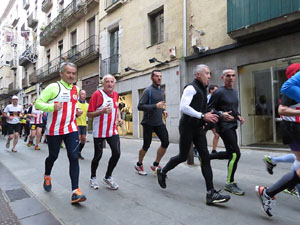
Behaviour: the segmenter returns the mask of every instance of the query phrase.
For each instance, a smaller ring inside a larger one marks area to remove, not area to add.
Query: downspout
[[[187,2],[188,1],[184,0],[183,5],[183,35],[184,35],[183,39],[184,43],[183,42],[184,48],[184,57],[188,56],[187,55],[187,24],[186,26],[187,22]]]

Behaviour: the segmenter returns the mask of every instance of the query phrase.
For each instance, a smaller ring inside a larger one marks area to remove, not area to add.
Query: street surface
[[[149,167],[154,159],[159,142],[153,141],[144,162],[144,166],[149,175],[140,177],[133,168],[138,156],[138,151],[142,145],[142,140],[126,138],[121,138],[121,158],[112,176],[119,185],[119,190],[114,191],[107,189],[102,183],[99,190],[93,190],[89,188],[90,168],[93,151],[93,143],[91,133],[88,137],[89,141],[85,146],[83,152],[84,160],[80,160],[80,188],[87,197],[87,201],[75,206],[70,204],[71,193],[70,180],[68,173],[68,161],[65,149],[61,149],[60,155],[52,170],[52,190],[49,194],[43,190],[44,161],[47,156],[48,149],[46,144],[40,144],[41,150],[36,152],[33,147],[28,148],[21,138],[16,148],[19,152],[13,153],[5,149],[6,140],[0,137],[0,162],[11,171],[15,177],[25,186],[26,191],[39,200],[62,224],[71,225],[92,225],[96,224],[109,225],[187,225],[195,224],[228,225],[238,224],[249,225],[262,225],[266,224],[279,225],[299,225],[300,215],[300,201],[295,197],[282,193],[277,196],[277,203],[274,207],[274,215],[271,219],[265,215],[261,209],[259,201],[254,190],[254,185],[270,185],[279,179],[284,174],[290,171],[291,164],[281,164],[276,167],[272,176],[267,173],[262,159],[264,154],[269,154],[273,156],[285,153],[280,152],[269,152],[244,149],[235,178],[240,187],[246,192],[245,196],[236,196],[231,194],[231,200],[227,203],[211,206],[205,205],[206,189],[199,165],[199,161],[195,159],[196,165],[190,166],[184,163],[168,173],[167,188],[163,190],[159,187],[155,176]],[[214,175],[214,183],[217,190],[223,188],[226,180],[226,161],[213,160],[212,164]],[[107,145],[98,169],[97,178],[100,184],[103,179],[110,154],[110,150]],[[164,165],[168,159],[178,153],[178,144],[170,144],[167,153],[160,164]]]

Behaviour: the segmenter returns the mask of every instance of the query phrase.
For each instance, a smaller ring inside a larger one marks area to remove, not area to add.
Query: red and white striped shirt
[[[103,114],[94,118],[93,121],[93,137],[96,138],[105,138],[113,136],[118,134],[116,122],[118,106],[118,99],[119,97],[117,92],[113,92],[112,96],[107,95],[104,91],[100,90],[97,90],[92,96],[89,105],[89,107],[88,111],[91,112],[99,111],[104,107],[108,105],[110,105],[113,111],[109,114]]]
[[[78,131],[78,129],[76,121],[76,107],[78,96],[77,89],[75,85],[74,84],[72,90],[69,90],[63,85],[59,82],[57,82],[60,88],[60,90],[57,96],[48,103],[57,103],[62,102],[62,109],[59,111],[49,112],[48,115],[47,120],[46,135],[54,136],[55,135],[62,135]]]
[[[281,116],[282,119],[286,121],[300,123],[300,116]],[[298,103],[294,105],[290,105],[289,107],[293,109],[299,110],[300,108],[300,103]]]
[[[32,105],[32,109],[30,114],[36,115],[36,117],[31,117],[30,124],[42,124],[43,122],[42,118],[43,116],[43,111],[39,110],[38,110],[33,106]]]

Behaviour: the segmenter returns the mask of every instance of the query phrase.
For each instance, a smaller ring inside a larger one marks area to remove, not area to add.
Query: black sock
[[[154,163],[153,161],[153,166],[157,167],[159,164],[159,163],[155,161]]]
[[[79,146],[79,152],[80,154],[82,150],[85,144],[86,143],[80,143]]]
[[[137,162],[137,166],[142,166],[144,164]]]
[[[287,188],[293,187],[297,184],[300,183],[300,179],[297,174],[296,171],[292,171],[287,174],[286,173],[283,177],[270,187],[269,188],[268,187],[266,192],[270,197],[274,197],[274,196],[282,191]]]

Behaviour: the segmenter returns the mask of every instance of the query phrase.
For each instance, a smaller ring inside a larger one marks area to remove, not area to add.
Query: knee
[[[163,148],[167,149],[169,145],[169,141],[167,140],[164,141],[163,140],[161,144],[162,148]]]
[[[151,145],[143,145],[142,150],[143,151],[147,152],[150,146]]]

